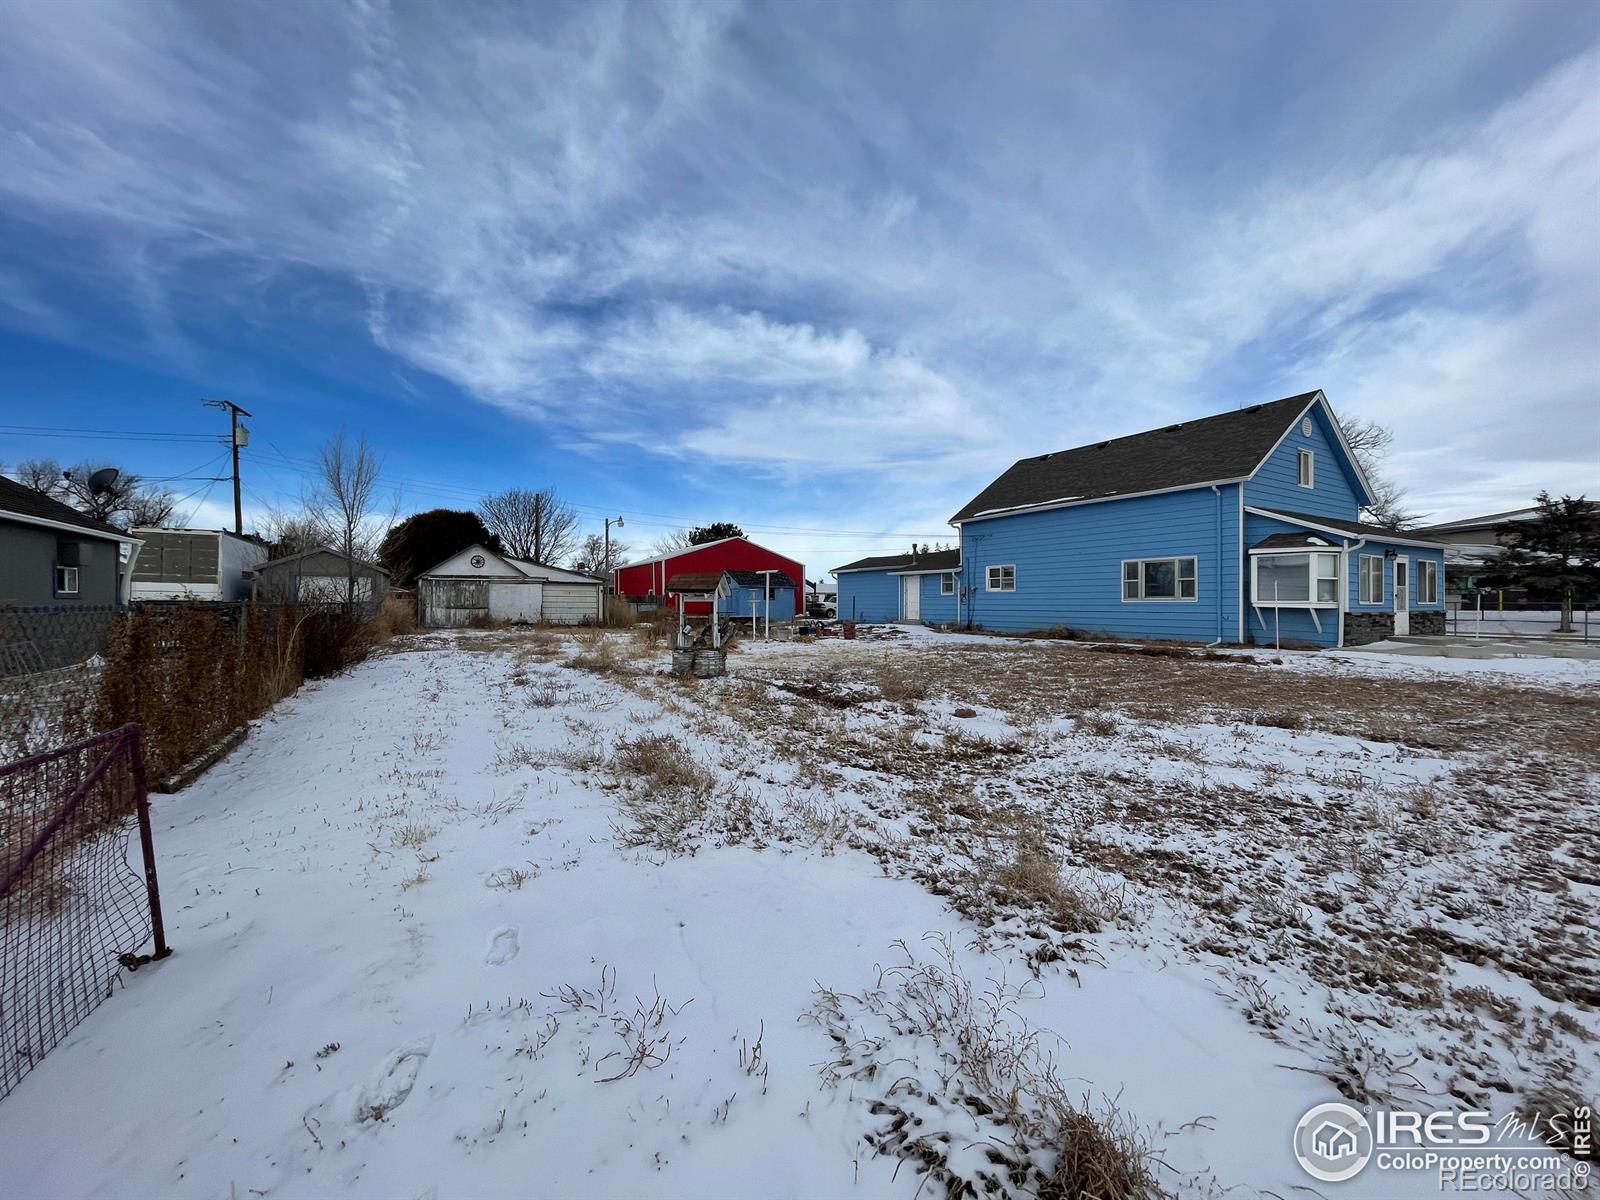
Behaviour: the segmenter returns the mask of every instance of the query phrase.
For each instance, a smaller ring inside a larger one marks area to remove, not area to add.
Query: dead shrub
[[[696,759],[683,743],[670,735],[653,733],[618,741],[613,752],[611,763],[613,771],[619,775],[657,789],[708,792],[714,782],[714,775]]]
[[[920,962],[903,942],[896,945],[907,961],[880,971],[876,985],[849,993],[820,987],[806,1018],[818,1025],[833,1043],[833,1057],[820,1068],[825,1085],[846,1084],[880,1122],[864,1139],[877,1153],[914,1163],[945,1196],[1032,1195],[1060,1200],[1144,1200],[1165,1195],[1154,1174],[1159,1158],[1112,1102],[1069,1095],[1042,1034],[1018,1014],[1022,990],[993,977],[979,987],[962,971],[948,938],[929,938],[937,957]],[[983,1146],[981,1155],[961,1152],[971,1146]],[[913,1081],[938,1081],[925,1089]]]
[[[991,889],[1010,902],[1043,909],[1056,927],[1064,932],[1090,933],[1100,930],[1103,921],[1094,899],[1065,880],[1059,858],[1051,851],[1042,830],[1028,829],[1019,833],[1007,857],[980,865],[990,882]]]
[[[395,846],[416,850],[425,845],[438,831],[437,827],[411,823],[407,823],[399,828],[394,835]]]
[[[418,630],[414,603],[399,597],[390,596],[382,602],[374,619],[374,636],[380,642],[385,642],[397,636],[413,634]]]
[[[1271,712],[1257,712],[1250,717],[1250,723],[1258,726],[1278,728],[1291,731],[1303,730],[1306,726],[1305,718],[1301,713],[1289,710],[1280,710]]]
[[[1119,731],[1119,725],[1111,715],[1096,710],[1079,714],[1074,721],[1078,731],[1100,737],[1115,737]]]

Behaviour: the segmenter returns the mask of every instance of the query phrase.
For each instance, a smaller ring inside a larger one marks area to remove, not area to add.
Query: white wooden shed
[[[417,577],[419,619],[425,627],[438,628],[466,626],[489,619],[531,623],[576,624],[602,621],[604,614],[603,581],[590,576],[497,553],[481,545],[470,546]]]

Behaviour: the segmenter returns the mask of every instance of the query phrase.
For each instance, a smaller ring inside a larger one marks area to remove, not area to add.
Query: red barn
[[[675,606],[675,599],[665,593],[666,584],[674,575],[688,573],[720,573],[727,570],[750,571],[773,570],[785,572],[795,583],[795,615],[802,615],[804,606],[805,577],[803,564],[780,555],[743,537],[732,537],[705,543],[617,568],[613,575],[616,594],[635,601],[656,600],[669,607]],[[687,612],[694,612],[696,607],[692,603]]]

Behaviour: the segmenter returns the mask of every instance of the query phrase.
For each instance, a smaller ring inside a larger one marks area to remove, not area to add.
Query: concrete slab
[[[1476,660],[1537,657],[1589,660],[1600,660],[1600,644],[1580,644],[1545,641],[1504,641],[1445,636],[1441,637],[1418,637],[1401,640],[1385,640],[1361,646],[1344,648],[1346,652],[1382,654],[1400,656],[1421,656]]]

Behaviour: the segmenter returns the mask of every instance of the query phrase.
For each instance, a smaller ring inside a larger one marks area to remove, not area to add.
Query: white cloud
[[[385,350],[594,453],[620,442],[688,460],[838,477],[838,503],[860,512],[915,479],[942,514],[1017,456],[1316,385],[1340,407],[1393,422],[1400,446],[1393,463],[1431,506],[1531,485],[1580,486],[1570,423],[1596,395],[1592,284],[1597,275],[1597,55],[1590,49],[1468,120],[1420,127],[1381,154],[1301,155],[1280,173],[1250,173],[1244,144],[1196,202],[1170,148],[1183,112],[1170,80],[1130,90],[1114,61],[1072,56],[1058,77],[1004,67],[1050,59],[1028,13],[992,33],[1013,57],[998,66],[955,53],[965,89],[924,71],[938,30],[908,29],[897,52],[821,21],[787,31],[730,7],[589,5],[571,14],[483,11],[430,25],[427,13],[371,2],[311,23],[290,10],[253,11],[248,44],[197,9],[15,5],[0,10],[0,212],[93,243],[155,344],[173,358],[190,351],[179,285],[218,271],[206,288],[248,309],[261,289],[228,288],[226,271],[313,270],[352,284],[363,300],[350,319]],[[1417,101],[1417,86],[1342,92],[1325,76],[1314,91],[1376,131]],[[36,294],[18,274],[0,279],[0,297]],[[1516,412],[1515,459],[1498,433]],[[1479,57],[1498,40],[1481,33],[1466,39]],[[1448,63],[1430,61],[1429,80],[1450,78]]]

